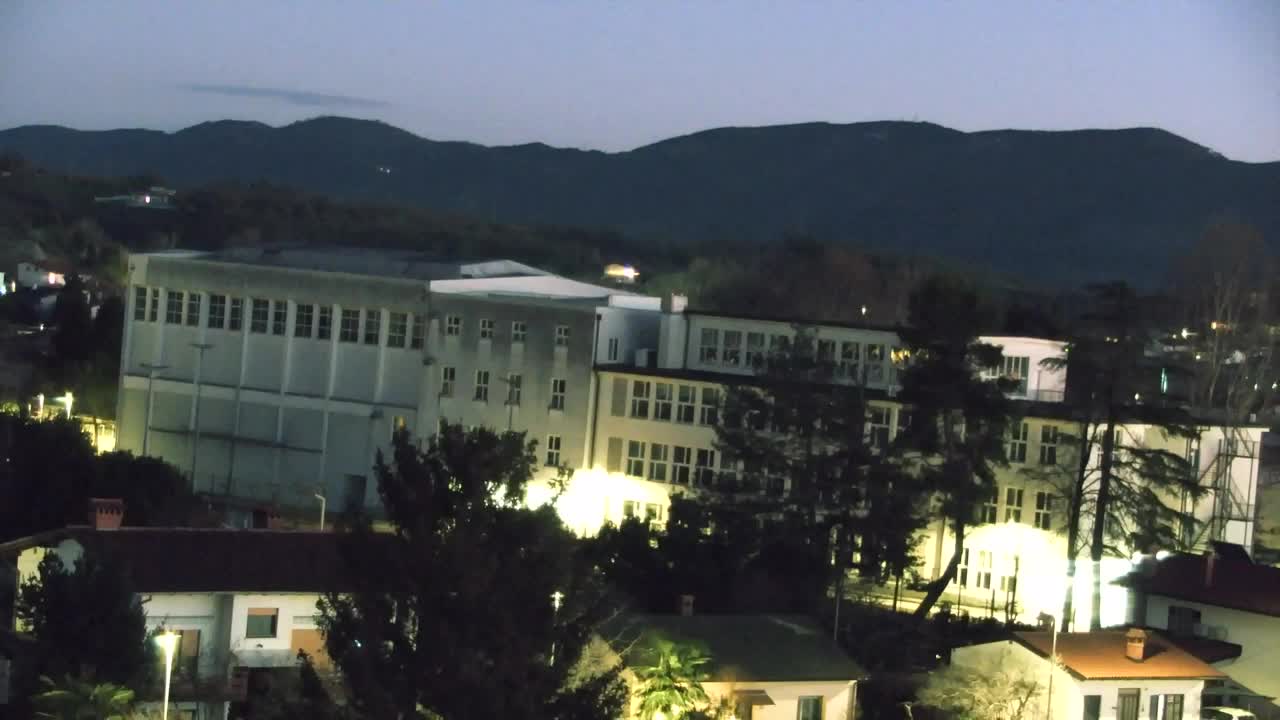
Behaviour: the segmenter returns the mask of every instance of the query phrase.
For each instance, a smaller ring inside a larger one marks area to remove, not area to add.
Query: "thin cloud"
[[[233,85],[191,84],[182,87],[188,91],[201,93],[240,97],[247,97],[278,100],[301,106],[335,108],[384,107],[390,104],[381,100],[351,96],[281,89]]]

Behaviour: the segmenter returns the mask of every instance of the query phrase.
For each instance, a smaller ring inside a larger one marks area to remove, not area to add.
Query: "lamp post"
[[[162,720],[167,720],[167,714],[169,703],[172,663],[177,644],[180,636],[172,631],[166,631],[156,636],[156,641],[163,650],[165,658],[165,675],[162,712]]]
[[[326,507],[327,501],[326,496],[320,493],[314,493],[313,496],[320,501],[320,515],[319,530],[322,531],[324,530],[326,515]]]
[[[557,590],[551,594],[553,613],[553,632],[554,634],[554,623],[565,596],[561,591]],[[551,646],[551,652],[549,664],[553,666],[555,661],[556,646],[553,633],[553,638]]]
[[[149,446],[150,424],[153,402],[153,386],[156,373],[166,369],[170,366],[163,364],[140,363],[140,367],[148,371],[147,401],[144,419],[144,428],[142,448],[142,455],[147,457]]]
[[[55,399],[64,404],[66,411],[67,420],[72,418],[72,411],[74,399],[73,393],[69,390],[63,395]]]
[[[1052,620],[1052,630],[1051,651],[1048,659],[1049,671],[1048,684],[1046,698],[1046,720],[1052,720],[1052,702],[1054,673],[1056,662],[1056,646],[1058,634],[1058,621],[1055,615],[1048,615]]]
[[[208,343],[194,343],[190,345],[198,351],[197,361],[194,374],[194,400],[193,405],[191,463],[190,470],[192,492],[196,491],[196,473],[199,439],[200,384],[204,352],[214,346]]]

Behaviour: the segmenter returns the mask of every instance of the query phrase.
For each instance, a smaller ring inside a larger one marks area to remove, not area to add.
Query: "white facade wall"
[[[1065,352],[1065,344],[1060,341],[1035,338],[996,336],[984,336],[981,341],[1001,348],[1006,361],[1012,358],[1026,358],[1027,370],[1026,392],[1016,392],[1012,396],[1022,399],[1058,402],[1063,400],[1066,384],[1066,368],[1050,369],[1041,365],[1045,360],[1063,357]]]
[[[799,717],[799,700],[806,697],[820,697],[822,701],[822,717],[826,720],[844,720],[853,716],[853,705],[856,701],[856,684],[852,681],[822,681],[818,682],[742,682],[738,683],[704,682],[704,689],[713,702],[721,698],[733,698],[734,691],[757,690],[765,691],[775,704],[755,707],[752,712],[752,720],[794,720]]]

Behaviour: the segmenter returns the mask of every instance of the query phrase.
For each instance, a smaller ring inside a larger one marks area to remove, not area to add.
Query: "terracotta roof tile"
[[[1252,563],[1237,559],[1215,558],[1210,572],[1208,555],[1203,556],[1179,554],[1171,556],[1135,571],[1118,580],[1117,584],[1124,585],[1152,594],[1261,614],[1280,617],[1280,569]]]
[[[1148,633],[1145,657],[1141,662],[1129,659],[1126,654],[1126,630],[1104,630],[1102,631],[1057,634],[1056,651],[1065,668],[1077,677],[1087,680],[1122,679],[1200,679],[1225,678],[1224,674],[1174,644],[1164,636],[1157,633]],[[1052,632],[1019,632],[1014,635],[1019,642],[1042,657],[1048,657],[1053,643]]]

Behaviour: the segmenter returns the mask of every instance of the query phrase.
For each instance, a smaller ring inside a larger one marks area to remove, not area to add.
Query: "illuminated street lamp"
[[[63,403],[66,409],[66,416],[69,420],[72,416],[72,411],[74,399],[72,392],[68,390],[63,396],[54,399],[62,403]]]
[[[162,712],[162,720],[167,720],[167,713],[169,705],[169,701],[172,665],[173,658],[180,635],[171,631],[166,631],[156,636],[156,642],[162,648],[165,658],[165,675]]]

